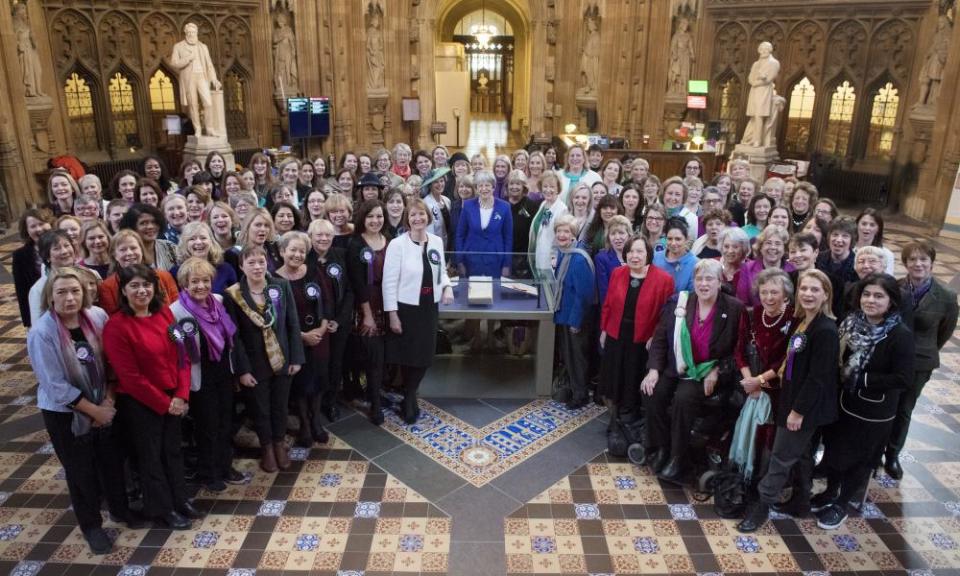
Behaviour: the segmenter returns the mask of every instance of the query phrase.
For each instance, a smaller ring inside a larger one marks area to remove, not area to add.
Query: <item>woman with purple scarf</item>
[[[237,328],[223,305],[221,295],[213,294],[212,287],[216,270],[207,260],[191,256],[180,265],[177,276],[181,296],[171,310],[184,338],[185,349],[191,365],[190,404],[196,424],[195,433],[198,451],[197,481],[209,491],[220,492],[226,489],[226,483],[241,483],[244,476],[232,467],[232,421],[235,381],[230,362],[230,352],[236,345]]]

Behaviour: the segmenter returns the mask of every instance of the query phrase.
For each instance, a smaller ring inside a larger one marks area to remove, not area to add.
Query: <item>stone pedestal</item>
[[[35,159],[35,164],[45,167],[46,161],[50,158],[53,147],[50,139],[49,122],[54,104],[52,99],[47,96],[26,97],[26,106],[33,135],[33,151]]]
[[[669,94],[665,96],[664,105],[663,136],[664,140],[676,140],[676,135],[674,131],[678,129],[683,121],[687,111],[687,104],[686,97],[682,95]]]
[[[213,151],[217,151],[224,157],[226,164],[228,170],[232,170],[236,165],[235,158],[230,144],[226,136],[198,136],[192,135],[187,137],[183,150],[183,160],[194,159],[203,164],[208,154]]]
[[[737,144],[733,150],[732,158],[744,158],[750,163],[750,177],[761,184],[765,181],[768,165],[779,159],[779,154],[776,147],[760,147]]]
[[[578,112],[578,118],[577,123],[578,131],[584,134],[598,130],[599,120],[597,116],[597,96],[590,94],[581,94],[576,95],[576,101]]]
[[[367,94],[367,110],[369,138],[370,143],[377,147],[383,147],[385,144],[385,137],[388,130],[386,109],[387,110],[388,91],[385,88],[381,89],[368,89]]]
[[[929,105],[915,105],[908,114],[907,118],[912,130],[913,135],[910,155],[912,163],[923,168],[928,157],[932,140],[936,114],[934,109]],[[924,220],[927,208],[927,199],[919,188],[919,182],[912,189],[903,202],[903,210],[904,214],[917,220]]]

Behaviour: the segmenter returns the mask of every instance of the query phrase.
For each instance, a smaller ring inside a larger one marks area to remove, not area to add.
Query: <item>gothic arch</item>
[[[843,74],[849,75],[854,82],[861,83],[864,78],[864,71],[867,48],[867,31],[861,23],[855,20],[845,20],[834,26],[830,32],[827,44],[830,48],[826,53],[824,76],[830,78]]]
[[[729,22],[719,29],[716,35],[714,62],[714,77],[717,78],[728,71],[743,76],[747,72],[749,65],[749,58],[747,41],[748,35],[746,28],[738,22]]]
[[[781,58],[785,52],[785,32],[779,23],[771,20],[763,21],[752,30],[752,45],[756,46],[765,41],[770,42],[773,46],[773,53],[776,57]]]
[[[58,12],[50,19],[49,30],[52,46],[52,55],[58,70],[63,75],[78,63],[88,70],[97,69],[99,60],[96,43],[93,22],[80,12],[72,9],[65,9]]]
[[[131,68],[139,68],[141,54],[139,46],[139,33],[137,25],[129,16],[117,10],[113,10],[103,15],[98,21],[97,28],[101,59],[100,65],[103,70],[110,70],[116,68],[120,62]]]
[[[219,26],[221,46],[219,51],[221,58],[218,62],[221,70],[228,70],[235,64],[242,66],[248,73],[252,66],[252,38],[251,31],[246,22],[235,16],[231,16],[224,19]]]
[[[106,110],[98,75],[78,60],[61,75],[58,89],[62,104],[66,126],[73,152],[95,152],[106,149],[108,140],[105,124],[102,119]],[[88,91],[89,101],[82,90],[77,90],[77,79],[83,82],[83,87]]]
[[[127,148],[132,146],[141,147],[144,143],[143,119],[147,113],[147,108],[144,104],[144,88],[145,84],[133,69],[121,62],[104,79],[104,92],[110,120],[110,141],[113,148],[118,150]],[[116,90],[123,86],[113,86],[118,74],[127,81],[130,94],[118,94]],[[137,144],[129,142],[127,136],[132,136],[137,140]]]
[[[154,70],[172,51],[173,47],[179,39],[179,32],[176,24],[173,19],[163,12],[151,12],[142,19],[140,28],[141,32],[144,67],[148,70]]]
[[[785,50],[781,51],[786,61],[782,73],[789,76],[801,71],[815,81],[821,78],[824,42],[824,32],[819,24],[811,20],[805,20],[798,23],[790,30]]]
[[[911,26],[906,22],[900,19],[891,19],[879,26],[870,37],[870,54],[869,58],[870,66],[866,77],[869,84],[874,84],[879,77],[886,73],[894,77],[897,83],[904,86],[908,82],[913,63],[913,56],[915,48],[915,33]]]

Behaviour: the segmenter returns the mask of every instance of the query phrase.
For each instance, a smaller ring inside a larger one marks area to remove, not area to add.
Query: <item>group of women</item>
[[[690,468],[690,431],[708,399],[740,390],[751,396],[767,395],[776,408],[773,457],[742,530],[756,529],[789,480],[796,486],[787,508],[804,514],[813,504],[825,526],[840,525],[848,502],[883,453],[890,475],[902,474],[898,460],[914,404],[956,322],[956,296],[933,277],[934,249],[927,243],[910,244],[902,255],[909,276],[899,282],[892,279],[892,254],[883,245],[883,219],[869,208],[850,221],[807,182],[751,180],[739,160],[705,187],[703,166],[693,158],[678,177],[659,179],[643,158],[603,159],[602,151],[575,146],[566,149],[562,168],[555,148],[497,156],[492,164],[438,147],[427,153],[401,144],[373,155],[345,153],[335,171],[322,156],[305,161],[254,154],[248,170],[230,172],[219,154],[184,163],[178,180],[169,177],[160,158],[146,158],[139,173],[120,171],[104,191],[97,177],[54,170],[48,180],[49,207],[26,210],[19,225],[24,244],[14,255],[14,274],[31,356],[40,382],[39,402],[57,454],[64,463],[77,518],[94,552],[111,549],[100,523],[99,500],[105,494],[113,517],[137,523],[116,478],[132,471],[143,493],[142,517],[182,530],[199,514],[188,499],[181,445],[192,440],[198,453],[195,481],[213,492],[244,479],[231,463],[236,404],[243,404],[260,442],[260,467],[267,472],[289,469],[285,422],[291,410],[299,420],[295,443],[307,447],[329,440],[322,421],[338,418],[338,400],[364,407],[372,424],[382,424],[381,387],[394,385],[404,394],[398,417],[410,425],[419,417],[417,390],[435,354],[439,304],[452,302],[451,275],[531,278],[552,286],[566,406],[576,411],[592,399],[606,403],[618,421],[646,420],[644,462],[667,481],[682,482]],[[810,501],[811,443],[823,436],[829,490]],[[869,451],[849,446],[848,426],[870,431]],[[888,364],[888,359],[916,355],[916,363]]]

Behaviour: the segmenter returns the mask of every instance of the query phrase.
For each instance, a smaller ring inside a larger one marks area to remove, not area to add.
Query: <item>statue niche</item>
[[[274,78],[275,87],[274,94],[284,98],[289,91],[290,95],[299,93],[299,87],[297,67],[296,36],[293,28],[290,24],[287,12],[278,9],[274,16],[275,23],[272,42],[273,50]]]
[[[690,75],[692,63],[695,59],[693,39],[689,31],[690,24],[688,18],[680,18],[677,23],[677,28],[671,41],[668,77],[668,94],[674,94],[685,95],[687,91],[687,86]]]
[[[27,98],[47,96],[42,92],[42,71],[40,59],[30,25],[27,13],[27,4],[19,3],[14,6],[13,13],[13,26],[16,39],[17,52],[23,84]]]
[[[367,67],[366,86],[368,93],[378,93],[385,90],[385,62],[383,28],[384,15],[383,9],[378,2],[371,0],[368,5],[365,17],[366,41],[366,49],[365,53]]]
[[[940,15],[938,21],[938,26],[931,45],[919,74],[919,81],[921,90],[915,107],[934,107],[940,94],[940,88],[949,51],[953,25],[946,15]]]
[[[580,89],[577,96],[587,96],[596,97],[598,90],[598,78],[601,46],[600,41],[600,33],[601,19],[598,5],[593,5],[592,7],[588,6],[584,13],[583,37],[580,64]]]

